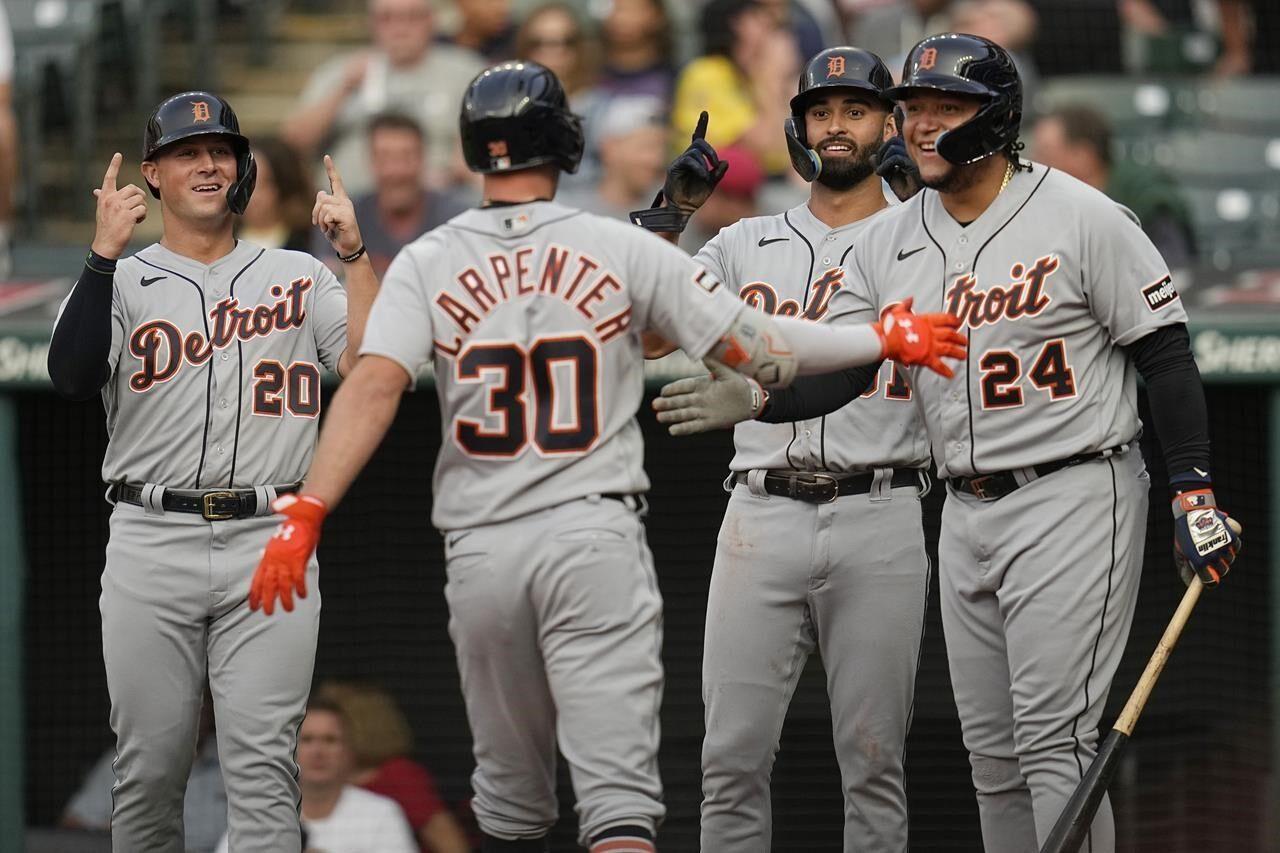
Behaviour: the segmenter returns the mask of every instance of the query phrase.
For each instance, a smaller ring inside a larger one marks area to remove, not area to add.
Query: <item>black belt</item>
[[[869,493],[874,485],[875,475],[871,473],[839,474],[824,472],[778,472],[770,471],[765,474],[763,481],[764,490],[771,495],[786,497],[810,503],[828,503],[840,496]],[[890,488],[914,486],[923,489],[928,474],[914,469],[896,469],[889,480]],[[749,475],[745,472],[737,474],[736,483],[747,484]]]
[[[177,490],[165,489],[161,502],[164,511],[198,514],[209,521],[246,518],[256,516],[258,507],[256,491],[251,489],[209,490]],[[142,487],[119,483],[113,486],[113,500],[144,507]],[[295,483],[275,487],[276,494],[281,495],[296,492],[301,484]]]
[[[975,496],[982,500],[996,500],[1009,494],[1027,483],[1020,483],[1012,471],[1002,471],[971,477],[951,477],[948,481],[952,487],[959,491]],[[1034,472],[1035,477],[1027,478],[1028,483],[1068,467],[1109,457],[1128,450],[1131,444],[1122,444],[1102,451],[1077,455],[1031,466],[1021,470]]]

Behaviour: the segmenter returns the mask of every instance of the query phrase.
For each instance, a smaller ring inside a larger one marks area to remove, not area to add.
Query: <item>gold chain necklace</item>
[[[1003,192],[1010,182],[1015,171],[1013,162],[1009,161],[1007,164],[1003,179],[997,194],[998,195]]]

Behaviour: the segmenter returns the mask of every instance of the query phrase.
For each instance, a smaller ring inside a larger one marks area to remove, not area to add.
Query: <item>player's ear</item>
[[[140,170],[144,179],[152,193],[158,198],[159,185],[158,172],[158,168],[154,161],[143,161],[140,165]]]
[[[882,137],[882,141],[887,141],[896,136],[898,132],[897,121],[894,112],[890,111],[886,115],[883,128]]]

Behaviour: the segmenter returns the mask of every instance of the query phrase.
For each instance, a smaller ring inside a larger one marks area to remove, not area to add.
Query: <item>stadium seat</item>
[[[1216,187],[1184,187],[1183,192],[1188,201],[1200,254],[1214,266],[1220,269],[1238,266],[1242,256],[1251,255],[1280,241],[1280,190],[1243,185]]]
[[[1274,76],[1252,76],[1207,82],[1196,91],[1193,105],[1196,117],[1203,125],[1217,130],[1280,134],[1280,77]]]
[[[1175,102],[1187,97],[1185,84],[1164,80],[1146,80],[1104,76],[1075,76],[1046,80],[1035,97],[1035,112],[1041,113],[1070,104],[1081,104],[1091,106],[1103,112],[1112,122],[1118,136],[1144,135],[1171,126],[1176,115]]]
[[[1280,130],[1273,134],[1259,135],[1204,130],[1178,132],[1154,142],[1152,147],[1156,163],[1174,174],[1180,181],[1217,186],[1232,179],[1245,182],[1246,186],[1280,188]]]

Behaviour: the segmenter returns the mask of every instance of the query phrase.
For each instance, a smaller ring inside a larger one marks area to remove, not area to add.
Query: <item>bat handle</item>
[[[1165,665],[1203,590],[1203,584],[1196,576],[1188,586],[1178,607],[1167,626],[1138,682],[1113,726],[1127,736],[1131,736],[1149,696]]]

